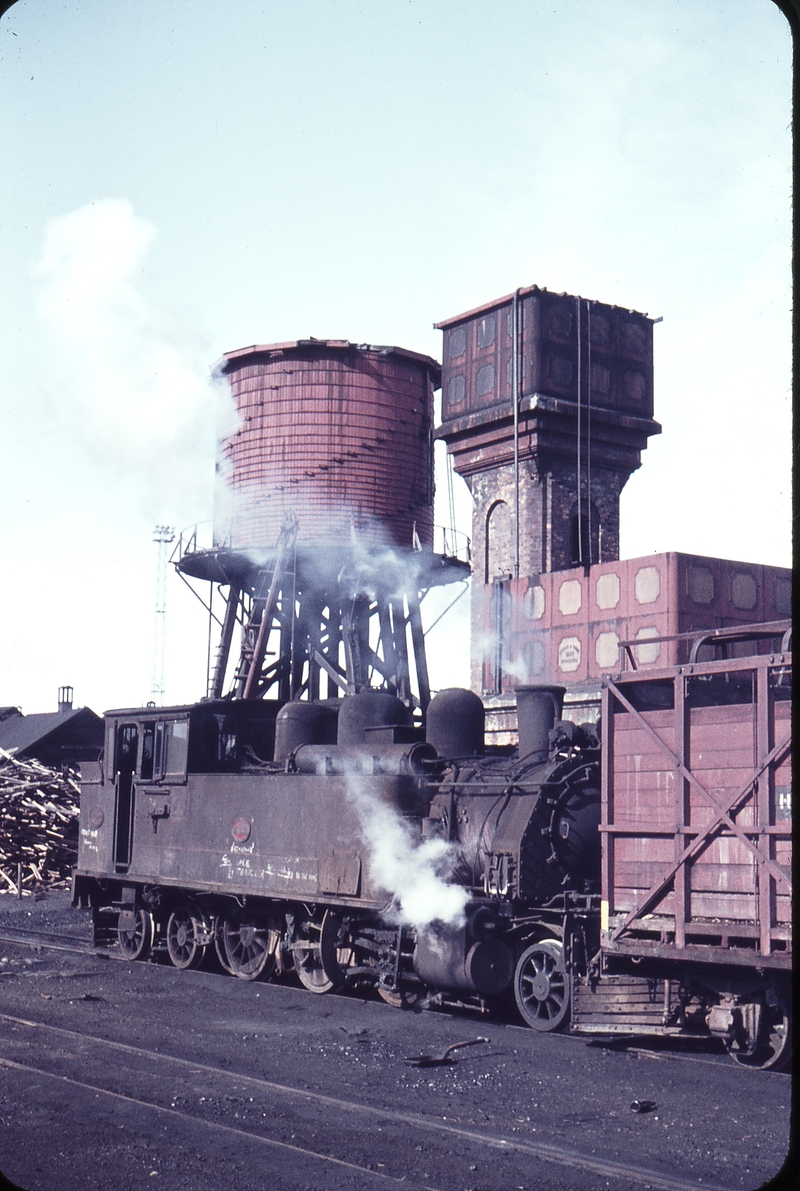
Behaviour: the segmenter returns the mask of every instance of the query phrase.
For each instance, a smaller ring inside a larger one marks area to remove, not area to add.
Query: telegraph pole
[[[155,527],[153,540],[158,546],[156,581],[154,627],[151,684],[151,701],[158,706],[163,705],[165,689],[166,631],[166,603],[167,589],[166,585],[168,553],[167,547],[175,538],[174,528],[160,525]]]

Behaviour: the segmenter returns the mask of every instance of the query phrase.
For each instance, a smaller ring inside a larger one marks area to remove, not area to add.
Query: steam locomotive
[[[526,687],[517,691],[519,747],[486,749],[483,703],[467,689],[441,690],[429,704],[424,731],[396,696],[376,689],[316,702],[214,699],[183,707],[130,709],[107,713],[104,756],[83,771],[78,864],[73,882],[73,903],[92,910],[96,945],[117,945],[129,960],[145,959],[155,949],[183,970],[211,960],[242,980],[271,979],[291,970],[315,994],[369,984],[388,1003],[406,1007],[421,998],[487,1009],[511,992],[521,1017],[536,1030],[578,1029],[599,1032],[707,1033],[722,1037],[733,1056],[746,1065],[776,1067],[789,1061],[791,928],[773,887],[754,894],[761,913],[772,898],[772,923],[727,925],[708,915],[694,935],[682,933],[674,902],[678,887],[689,906],[693,879],[656,884],[632,911],[619,888],[623,865],[608,842],[616,834],[626,846],[675,829],[621,823],[620,808],[643,756],[625,773],[621,727],[653,730],[676,714],[668,683],[687,682],[682,666],[668,671],[618,677],[605,692],[602,728],[563,720],[563,687]],[[771,820],[747,831],[741,808],[758,788],[757,780],[714,829],[710,857],[722,831],[751,841],[766,826],[773,867],[783,874],[781,799],[786,750],[778,747],[787,716],[787,656],[695,665],[680,714],[693,732],[719,738],[719,723],[768,721],[772,753],[757,774],[773,802]],[[684,826],[675,846],[698,860],[699,829]],[[763,692],[754,679],[725,680],[738,671],[765,675]]]

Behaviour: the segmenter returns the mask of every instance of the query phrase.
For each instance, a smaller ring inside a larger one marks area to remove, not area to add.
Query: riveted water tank
[[[386,543],[406,548],[432,545],[433,521],[432,425],[434,388],[440,384],[440,366],[429,357],[394,347],[357,346],[345,341],[306,340],[240,349],[226,354],[216,367],[228,379],[240,421],[237,430],[222,440],[222,478],[215,506],[214,544],[244,550],[274,546],[287,514],[294,514],[299,522],[298,545],[341,545]]]

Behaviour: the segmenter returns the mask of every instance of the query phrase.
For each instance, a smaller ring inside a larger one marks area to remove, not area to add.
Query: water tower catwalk
[[[221,481],[216,498],[212,548],[199,549],[194,539],[182,542],[176,565],[181,573],[222,586],[224,601],[217,652],[207,691],[211,698],[318,700],[374,688],[399,696],[410,707],[426,708],[429,690],[419,603],[427,588],[468,576],[466,541],[460,552],[450,533],[434,544],[432,438],[434,389],[440,385],[440,367],[432,358],[401,349],[311,339],[242,349],[226,354],[217,367],[229,382],[240,420],[238,429],[222,441]],[[241,644],[235,665],[234,632],[241,625]]]

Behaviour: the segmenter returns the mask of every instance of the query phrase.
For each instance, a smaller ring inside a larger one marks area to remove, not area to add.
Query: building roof
[[[252,345],[226,352],[213,366],[212,372],[225,373],[248,357],[262,355],[272,356],[313,349],[327,353],[337,352],[348,353],[357,352],[396,356],[427,368],[432,374],[436,388],[441,382],[441,365],[429,356],[396,346],[386,345],[356,344],[346,340],[340,340],[308,338],[263,345]]]
[[[83,751],[86,747],[102,748],[103,736],[103,720],[88,707],[69,711],[24,715],[18,712],[0,721],[0,748],[6,751],[14,750],[19,755],[39,756],[56,748],[65,755],[75,755],[75,750]]]
[[[501,297],[459,314],[433,324],[434,329],[445,329],[464,321],[471,320],[475,317],[511,303],[514,297],[514,293],[509,293]],[[533,293],[542,293],[557,298],[575,298],[579,295],[569,295],[564,292],[548,291],[547,287],[542,287],[535,285],[523,287],[516,291],[519,298],[523,298]],[[646,313],[613,304],[590,300],[596,306],[608,309],[619,310],[648,319],[651,323],[661,321],[660,319],[654,319]]]

